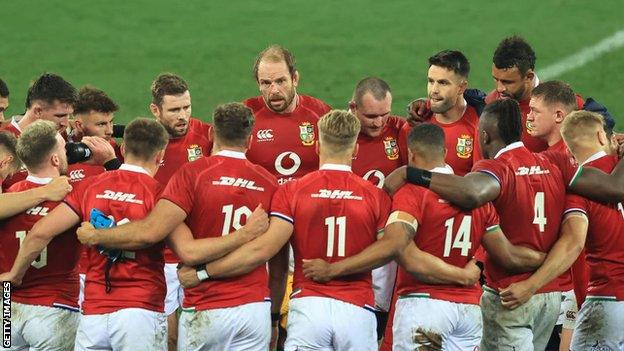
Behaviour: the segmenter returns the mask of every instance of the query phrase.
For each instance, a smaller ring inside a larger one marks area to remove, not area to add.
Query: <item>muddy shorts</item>
[[[617,301],[599,297],[587,296],[578,315],[571,345],[571,350],[617,351],[624,350],[624,301]]]
[[[60,351],[73,350],[76,331],[80,317],[80,312],[62,308],[44,306],[24,304],[13,302],[11,306],[11,346],[8,350],[27,350],[38,351],[42,350],[51,351]]]

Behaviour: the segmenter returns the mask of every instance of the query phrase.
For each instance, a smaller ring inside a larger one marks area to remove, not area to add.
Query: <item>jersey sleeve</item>
[[[293,182],[290,182],[279,187],[274,194],[271,202],[271,206],[270,215],[284,220],[293,224],[294,222],[294,214],[290,202],[292,198],[290,193],[290,189]]]
[[[86,187],[87,183],[91,183],[87,180],[72,185],[72,191],[68,194],[66,196],[62,201],[69,206],[80,218],[84,218],[83,213],[82,204],[82,200],[84,197],[84,191]]]
[[[408,165],[408,136],[411,130],[411,127],[406,121],[401,119],[399,122],[400,127],[398,140],[400,153],[401,157],[401,165]]]
[[[501,163],[491,159],[485,159],[477,161],[473,166],[472,172],[481,172],[489,175],[493,177],[502,185],[504,182],[506,175],[506,171],[505,166],[501,164]]]
[[[487,233],[494,230],[500,228],[500,219],[496,210],[492,203],[488,202],[487,204],[483,206],[484,216],[484,222]]]
[[[392,204],[392,212],[397,211],[405,212],[413,216],[417,221],[420,225],[422,222],[424,209],[422,205],[421,196],[418,196],[422,193],[418,191],[413,191],[413,186],[406,185],[399,189],[393,197]]]
[[[160,199],[165,199],[172,202],[185,211],[187,215],[191,213],[195,198],[194,179],[197,178],[193,176],[191,169],[192,163],[187,163],[173,175],[160,195]]]
[[[568,213],[575,212],[581,212],[587,215],[589,208],[589,201],[585,198],[581,196],[575,194],[566,194],[565,204],[564,215]]]

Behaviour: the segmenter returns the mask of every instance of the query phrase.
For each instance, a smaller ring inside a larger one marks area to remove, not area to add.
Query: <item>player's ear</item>
[[[249,133],[251,134],[247,137],[247,140],[245,146],[246,149],[250,149],[249,148],[253,139],[253,133]]]
[[[609,140],[606,135],[605,131],[602,129],[597,132],[597,134],[598,140],[601,146],[605,147],[606,146],[609,144]]]
[[[155,116],[153,117],[159,117],[160,113],[160,109],[159,108],[156,104],[152,103],[150,103],[149,108],[150,108],[150,112]]]
[[[123,141],[120,146],[120,149],[121,153],[125,159],[126,155],[125,144]]]
[[[50,160],[51,164],[55,167],[59,167],[60,163],[60,159],[57,153],[53,153],[51,156]]]
[[[359,145],[360,144],[356,143],[353,150],[352,155],[353,160],[358,154],[359,150]]]
[[[292,75],[293,86],[296,87],[298,86],[299,78],[300,78],[299,73],[296,69]]]
[[[317,155],[320,155],[320,138],[315,141],[315,151]]]
[[[157,166],[161,164],[165,154],[165,149],[162,149],[157,153],[154,161]]]
[[[459,85],[459,90],[458,95],[463,97],[463,95],[466,90],[468,86],[468,82],[466,79],[462,79]]]
[[[526,74],[526,77],[524,77],[528,80],[532,80],[531,81],[534,79],[535,75],[534,71],[531,69],[529,69]]]
[[[357,110],[357,106],[354,100],[352,100],[348,103],[349,111],[354,114],[355,114],[356,110]]]

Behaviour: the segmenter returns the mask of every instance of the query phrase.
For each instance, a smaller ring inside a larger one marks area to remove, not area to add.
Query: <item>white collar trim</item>
[[[143,173],[147,175],[150,175],[148,171],[141,167],[136,165],[129,164],[123,163],[119,168],[119,170],[124,170],[139,173]]]
[[[352,172],[352,170],[351,166],[340,164],[335,164],[328,163],[321,165],[320,170],[330,170],[343,171]]]
[[[603,157],[607,156],[607,154],[605,151],[601,150],[591,156],[580,165],[584,165],[591,162],[592,162]]]
[[[26,179],[28,181],[37,184],[41,185],[45,185],[51,182],[53,178],[50,177],[42,178],[31,175],[28,175]]]
[[[524,146],[523,142],[519,141],[517,142],[515,142],[508,145],[502,149],[495,155],[494,159],[498,158],[500,156],[504,153],[512,150],[517,148],[524,147]]]
[[[447,165],[443,166],[445,167],[436,167],[430,170],[430,172],[436,173],[447,174],[454,174],[454,171],[451,166]]]
[[[246,159],[245,153],[240,152],[236,151],[228,150],[221,150],[214,154],[216,156],[221,156],[239,159]]]

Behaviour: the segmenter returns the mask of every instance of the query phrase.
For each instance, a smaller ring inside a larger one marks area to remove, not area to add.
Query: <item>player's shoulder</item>
[[[607,155],[590,162],[586,164],[586,166],[596,168],[601,170],[605,172],[611,172],[615,167],[619,161],[618,157],[614,155]]]
[[[479,115],[474,107],[467,105],[463,117],[464,121],[472,125],[477,126],[478,126],[479,120]]]
[[[319,99],[308,95],[299,95],[300,100],[300,104],[307,109],[314,111],[318,117],[322,117],[325,114],[331,110],[331,106]]]
[[[256,97],[251,97],[244,100],[243,104],[252,110],[252,112],[256,113],[257,112],[265,107],[265,103],[262,97],[263,96],[254,96]]]
[[[258,177],[267,183],[277,186],[278,182],[277,177],[270,173],[267,169],[260,165],[253,163],[247,159],[245,161],[245,167],[252,171]]]
[[[36,184],[24,179],[17,182],[13,184],[7,189],[6,188],[6,192],[20,192],[25,191],[42,185],[40,185]]]
[[[396,192],[392,197],[393,201],[418,201],[424,197],[425,197],[428,192],[434,193],[425,188],[412,184],[407,183],[402,186]]]

